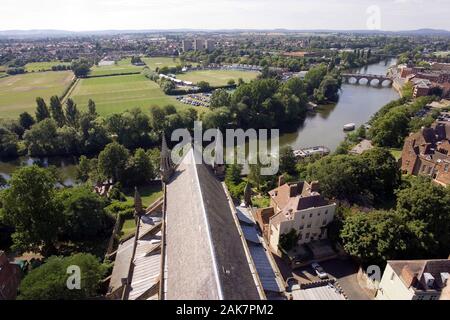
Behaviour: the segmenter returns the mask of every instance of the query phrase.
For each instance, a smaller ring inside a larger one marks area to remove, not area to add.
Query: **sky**
[[[274,29],[280,28],[302,30],[321,29],[355,30],[376,29],[395,31],[429,28],[450,30],[450,0],[0,0],[0,30],[56,29],[60,30],[81,31],[107,30],[172,29],[186,28],[193,29]]]

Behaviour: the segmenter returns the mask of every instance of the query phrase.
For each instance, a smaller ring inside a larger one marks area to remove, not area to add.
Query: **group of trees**
[[[57,189],[57,175],[51,170],[33,166],[17,169],[9,182],[9,188],[3,190],[0,197],[2,206],[0,218],[3,224],[10,226],[15,230],[12,236],[13,248],[22,252],[27,251],[40,252],[45,256],[57,253],[68,243],[74,244],[85,249],[89,243],[94,243],[100,239],[108,237],[114,224],[114,219],[105,211],[106,201],[93,192],[89,186],[81,186],[73,188]]]
[[[450,249],[450,235],[448,231],[450,227],[450,191],[440,186],[434,185],[428,178],[411,178],[397,192],[397,203],[393,210],[386,211],[356,212],[351,210],[338,220],[340,225],[339,238],[348,253],[360,259],[364,265],[375,264],[383,266],[386,260],[393,259],[425,259],[446,257]]]
[[[9,122],[0,127],[0,158],[15,157],[26,154],[33,156],[78,155],[89,155],[98,154],[109,143],[115,140],[127,148],[132,149],[141,148],[147,148],[159,146],[162,132],[171,132],[178,128],[193,128],[193,123],[197,118],[197,112],[192,108],[187,108],[179,111],[174,107],[170,105],[163,107],[152,107],[149,115],[137,108],[118,114],[114,114],[105,118],[98,115],[96,111],[95,103],[90,99],[86,111],[79,111],[77,105],[69,98],[64,108],[59,98],[55,96],[50,99],[49,107],[42,98],[37,98],[37,107],[35,117],[26,112],[22,113],[18,120]]]
[[[76,77],[81,78],[87,77],[93,64],[88,60],[86,59],[77,59],[79,60],[74,60],[71,65],[71,69],[74,73]]]
[[[299,79],[295,78],[283,83],[273,79],[261,79],[239,85],[234,93],[230,95],[225,90],[218,90],[214,92],[212,99],[213,104],[210,111],[203,114],[201,118],[206,128],[218,128],[222,129],[230,127],[247,128],[280,128],[284,129],[286,125],[295,125],[303,117],[306,111],[306,94],[303,82]]]
[[[99,289],[102,281],[108,270],[109,265],[100,263],[96,257],[90,254],[79,253],[68,257],[52,256],[41,266],[31,271],[22,281],[19,290],[18,300],[76,300],[92,298],[100,295]],[[77,288],[72,290],[68,288],[67,281],[71,282],[69,278],[68,270],[75,272],[80,271],[80,278],[79,289]],[[71,267],[75,266],[80,269],[71,269]]]
[[[319,65],[312,67],[305,76],[305,80],[307,92],[309,96],[312,96],[313,100],[320,104],[328,102],[331,103],[338,101],[338,93],[340,89],[342,84],[342,80],[338,71],[332,65],[328,66],[324,64],[319,64]]]
[[[352,203],[370,204],[387,202],[393,198],[394,191],[399,185],[401,180],[400,173],[397,162],[388,150],[380,148],[375,148],[364,153],[360,156],[352,155],[334,155],[323,158],[308,165],[307,170],[307,179],[311,181],[316,180],[320,181],[321,191],[324,196],[331,198],[348,201]]]
[[[432,113],[425,118],[419,117],[415,117],[416,113],[421,110],[429,103],[435,99],[434,97],[421,97],[409,103],[407,99],[399,99],[388,104],[378,111],[373,117],[370,122],[371,126],[367,133],[369,137],[375,145],[385,147],[402,147],[404,139],[409,133],[419,130],[422,126],[430,126],[435,120],[437,114]]]
[[[81,182],[101,183],[105,181],[111,181],[115,183],[119,182],[122,186],[129,187],[144,185],[157,177],[159,168],[159,149],[151,149],[146,152],[145,150],[140,148],[135,150],[134,154],[117,142],[114,142],[107,145],[104,150],[100,152],[98,158],[89,159],[85,156],[81,156],[78,168],[77,179]]]

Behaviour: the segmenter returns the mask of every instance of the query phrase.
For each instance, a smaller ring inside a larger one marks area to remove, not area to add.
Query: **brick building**
[[[445,186],[450,185],[450,123],[441,122],[437,122],[430,128],[423,128],[421,131],[411,134],[405,141],[402,153],[401,164],[402,172],[413,175],[419,175],[430,176],[436,182]]]

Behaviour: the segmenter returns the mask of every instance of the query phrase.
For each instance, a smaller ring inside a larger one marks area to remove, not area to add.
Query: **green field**
[[[150,69],[154,70],[157,68],[161,68],[166,66],[169,67],[174,67],[181,64],[181,62],[178,58],[166,57],[149,57],[145,58],[142,58],[142,60]]]
[[[136,73],[142,71],[143,67],[141,66],[135,66],[131,64],[131,58],[127,59],[124,59],[116,62],[116,64],[108,66],[93,66],[89,75],[90,76],[105,76],[119,74]]]
[[[194,83],[198,83],[200,81],[204,81],[208,82],[212,86],[221,86],[226,85],[229,80],[232,79],[236,81],[240,78],[247,82],[256,78],[259,73],[258,72],[248,71],[222,70],[202,70],[198,71],[193,71],[182,74],[177,75],[177,78],[182,79],[180,80],[190,81]]]
[[[165,95],[160,88],[155,82],[151,81],[141,74],[135,75],[128,75],[109,77],[105,77],[81,79],[76,87],[72,92],[71,97],[78,105],[81,110],[85,110],[89,99],[95,100],[98,114],[105,115],[115,113],[119,113],[139,106],[144,111],[148,111],[152,105],[165,106],[163,105],[171,104],[177,107],[181,107],[186,106],[179,102],[173,97]]]
[[[445,57],[450,56],[450,51],[441,51],[437,52],[433,52],[435,53],[433,54],[439,57]]]
[[[29,63],[25,65],[25,70],[28,72],[51,71],[53,66],[62,65],[70,65],[70,63],[57,61],[53,61],[51,62],[41,62]]]
[[[41,97],[48,101],[49,98],[54,95],[61,95],[70,83],[74,74],[70,71],[63,71],[61,72],[53,72],[31,73],[6,77],[0,79],[0,118],[16,118],[21,113],[26,111],[34,115],[35,107],[35,101],[37,97]]]

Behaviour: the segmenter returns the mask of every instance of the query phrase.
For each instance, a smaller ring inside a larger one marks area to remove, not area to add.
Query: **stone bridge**
[[[367,81],[366,85],[371,86],[371,85],[376,86],[383,86],[383,84],[390,86],[393,84],[393,80],[390,77],[382,75],[362,74],[342,74],[343,82],[349,84],[362,84],[360,81],[365,79]],[[355,79],[355,82],[351,82],[351,79]]]

